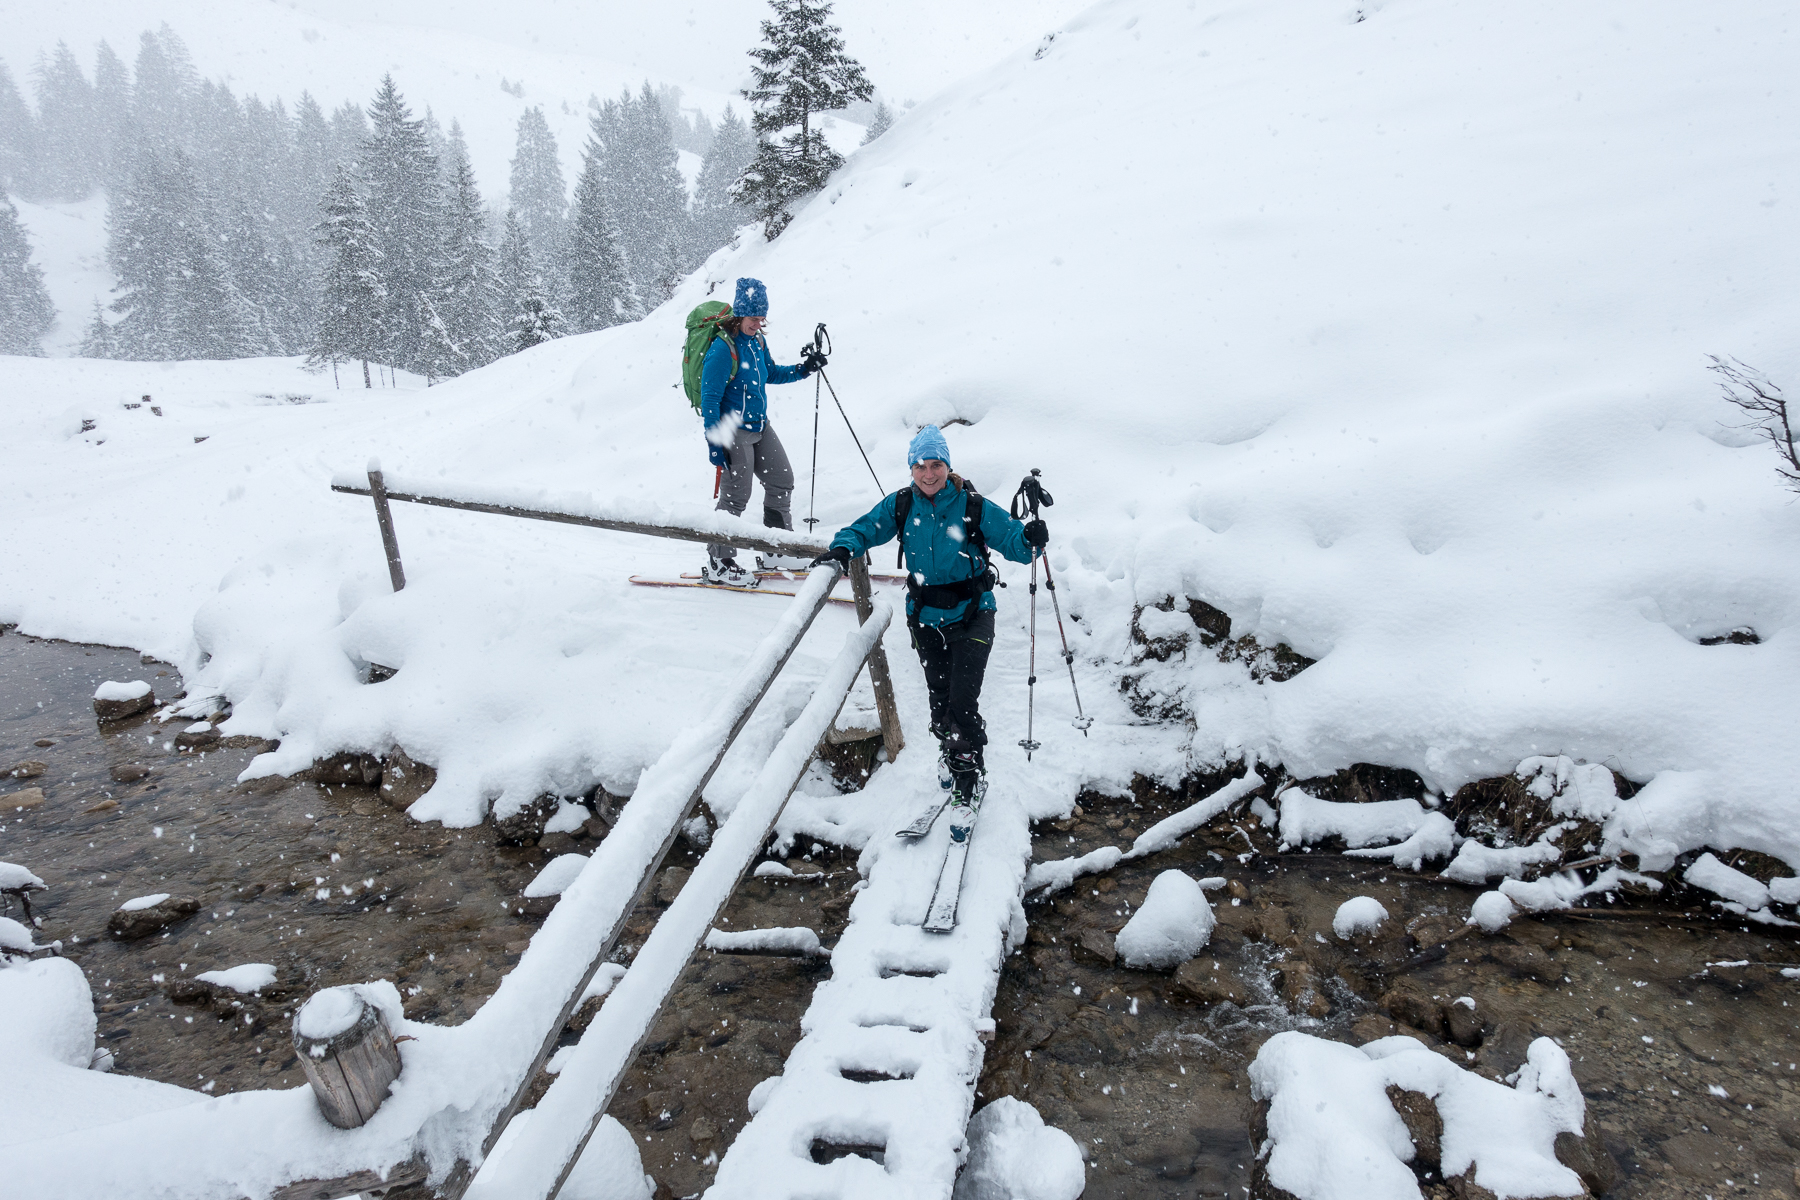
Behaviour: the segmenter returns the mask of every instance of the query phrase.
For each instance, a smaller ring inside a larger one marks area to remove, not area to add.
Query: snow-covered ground
[[[712,479],[697,425],[675,387],[683,314],[742,273],[769,281],[778,359],[823,319],[837,344],[829,372],[887,489],[901,484],[905,442],[923,422],[946,423],[955,467],[1003,503],[1027,468],[1044,469],[1054,565],[1092,732],[1081,738],[1045,611],[1036,728],[1045,748],[1025,761],[1025,570],[1010,565],[987,690],[992,768],[1031,816],[1067,811],[1081,785],[1119,790],[1135,771],[1166,779],[1249,754],[1303,777],[1362,761],[1414,769],[1439,793],[1537,757],[1603,763],[1648,786],[1605,811],[1608,844],[1659,870],[1687,848],[1755,848],[1800,866],[1796,679],[1799,511],[1704,369],[1708,353],[1736,355],[1791,385],[1800,374],[1798,167],[1784,120],[1796,102],[1794,37],[1773,0],[1713,4],[1300,0],[1283,6],[1107,0],[1045,40],[945,90],[860,153],[777,242],[722,251],[643,323],[551,344],[433,389],[339,390],[283,361],[152,365],[9,359],[0,364],[0,410],[10,431],[0,617],[37,634],[130,644],[171,659],[236,705],[228,731],[283,739],[252,771],[291,771],[330,751],[405,749],[440,772],[415,816],[461,824],[540,791],[628,790],[781,615],[777,599],[635,588],[626,578],[697,567],[697,546],[411,506],[395,507],[408,588],[391,594],[368,500],[330,493],[329,478],[377,456],[393,476],[621,506],[705,509]],[[1118,694],[1132,609],[1175,595],[1201,598],[1231,615],[1234,634],[1287,643],[1318,664],[1280,684],[1197,653],[1156,669],[1193,724],[1142,724]],[[827,611],[707,792],[719,814],[740,797],[853,619]],[[825,396],[817,510],[829,532],[879,495]],[[781,831],[857,845],[891,826],[892,814],[810,784]],[[805,514],[811,387],[773,389],[773,418],[799,465]],[[886,640],[914,753],[925,743],[922,683],[900,630]],[[1697,644],[1747,625],[1760,645]],[[368,662],[400,668],[388,683],[361,683]]]

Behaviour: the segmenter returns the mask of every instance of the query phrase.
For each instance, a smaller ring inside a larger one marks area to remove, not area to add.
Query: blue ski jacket
[[[739,362],[737,374],[733,377],[730,349],[721,338],[715,339],[703,360],[701,382],[701,413],[705,429],[712,429],[726,412],[738,412],[742,419],[741,429],[757,433],[765,427],[767,416],[766,384],[785,384],[803,379],[807,373],[802,366],[779,366],[770,361],[767,345],[763,338],[739,333],[736,338]]]
[[[953,584],[983,575],[990,564],[969,545],[965,527],[967,495],[954,475],[934,497],[927,498],[913,485],[906,531],[898,531],[895,522],[896,493],[886,496],[870,512],[836,533],[830,545],[846,547],[854,559],[900,535],[907,568],[916,582],[926,587]],[[979,527],[988,549],[1018,563],[1030,563],[1031,551],[1024,539],[1024,524],[1011,518],[1004,508],[983,497]],[[993,591],[985,590],[978,598],[960,601],[950,608],[924,607],[917,612],[914,598],[908,595],[908,617],[922,625],[936,627],[954,624],[979,611],[995,611]]]

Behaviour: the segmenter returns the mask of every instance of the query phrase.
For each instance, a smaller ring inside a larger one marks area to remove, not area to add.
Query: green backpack
[[[701,407],[701,378],[705,357],[714,339],[723,335],[721,324],[732,316],[730,305],[719,300],[700,303],[686,318],[686,337],[682,365],[683,386],[689,402],[698,413]],[[740,364],[734,338],[724,336],[732,361],[730,378],[734,378]]]

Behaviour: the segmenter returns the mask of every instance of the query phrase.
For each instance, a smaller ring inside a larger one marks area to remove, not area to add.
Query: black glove
[[[825,367],[828,362],[828,356],[820,350],[809,345],[803,348],[801,365],[804,373],[808,375],[815,373]]]
[[[1025,523],[1023,533],[1024,540],[1029,546],[1039,549],[1045,548],[1048,541],[1048,530],[1044,521],[1035,518]]]
[[[811,562],[810,567],[816,567],[829,562],[837,562],[842,568],[847,569],[851,556],[847,547],[839,546],[833,546]]]

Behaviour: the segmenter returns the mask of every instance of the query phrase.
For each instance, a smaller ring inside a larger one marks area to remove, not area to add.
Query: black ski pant
[[[927,682],[933,733],[941,740],[948,755],[973,755],[963,760],[975,768],[984,766],[985,725],[977,707],[994,635],[995,613],[979,612],[961,622],[945,627],[914,626],[911,633]]]

